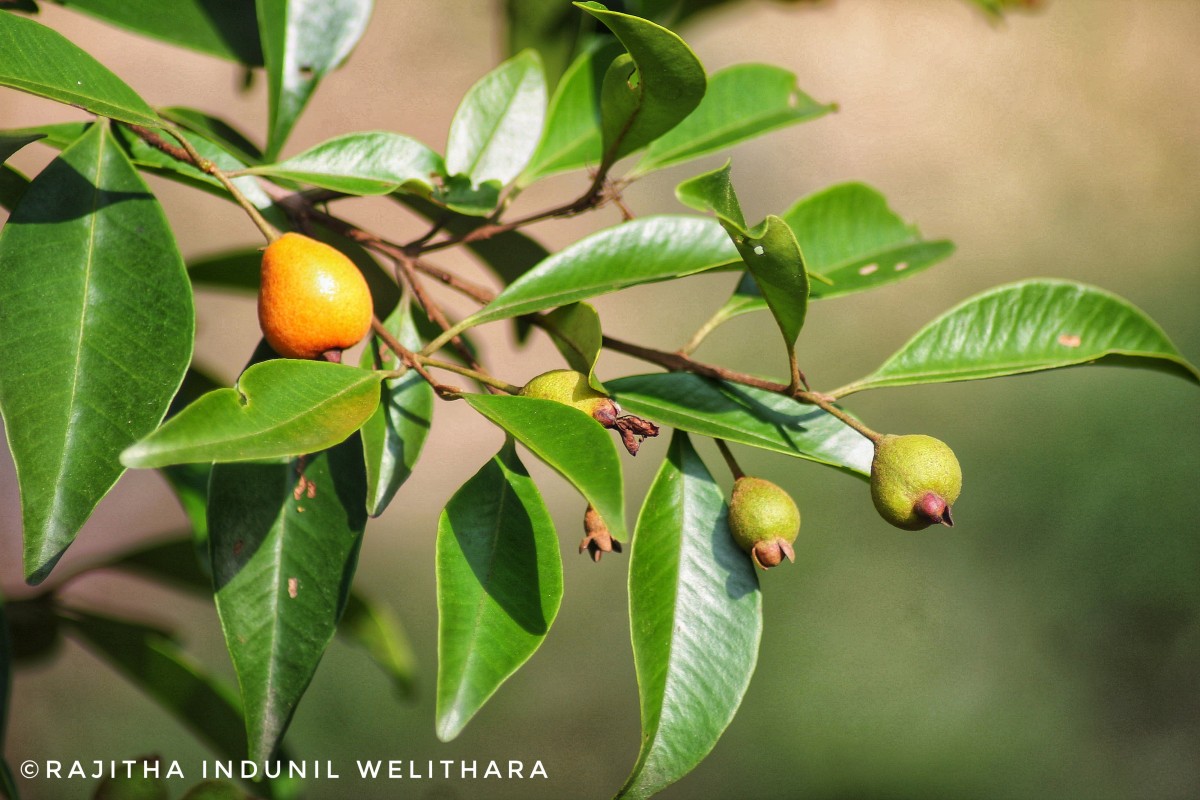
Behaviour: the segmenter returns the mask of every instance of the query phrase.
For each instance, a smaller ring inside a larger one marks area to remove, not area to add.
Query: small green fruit
[[[571,406],[588,414],[606,426],[611,427],[605,420],[614,421],[620,412],[615,402],[605,395],[591,387],[587,376],[577,371],[565,369],[550,371],[537,376],[529,381],[519,393],[523,396],[551,400]]]
[[[892,525],[907,530],[921,530],[933,524],[953,525],[951,506],[960,494],[962,482],[961,468],[953,452],[944,442],[926,435],[883,435],[876,444],[870,479],[872,499],[880,515]]]
[[[615,430],[621,435],[623,444],[631,455],[636,455],[641,443],[645,438],[657,436],[659,431],[658,425],[633,415],[624,415],[616,402],[591,386],[587,376],[574,370],[561,369],[547,372],[533,378],[521,389],[520,395],[534,398],[552,400],[575,408],[586,413],[606,428]]]
[[[742,476],[735,481],[729,508],[729,526],[734,539],[752,558],[759,567],[766,569],[778,565],[785,558],[794,562],[793,543],[797,537],[801,522],[800,513],[797,506],[788,493],[772,482],[759,478]]]

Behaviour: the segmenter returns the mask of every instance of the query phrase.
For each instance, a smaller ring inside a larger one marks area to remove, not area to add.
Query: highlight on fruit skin
[[[905,530],[920,530],[935,524],[953,527],[951,506],[958,499],[962,485],[961,467],[954,453],[944,442],[926,435],[884,435],[876,442],[870,481],[872,500],[881,517],[891,524]]]
[[[280,356],[303,359],[323,358],[340,362],[340,352],[360,342],[370,329],[373,309],[370,291],[360,271],[348,257],[333,247],[301,234],[286,233],[266,247],[263,253],[258,308],[260,327],[268,343]]]
[[[792,497],[778,485],[761,478],[742,476],[735,480],[729,505],[728,524],[734,539],[741,548],[747,552],[758,567],[766,569],[779,565],[785,557],[790,561],[795,561],[793,545],[797,537],[801,523],[800,512]]]
[[[659,435],[659,427],[653,423],[636,416],[623,414],[618,404],[609,397],[591,386],[588,377],[582,373],[571,369],[557,369],[540,374],[529,381],[520,391],[521,396],[552,400],[575,408],[586,413],[606,428],[617,430],[627,451],[632,455],[636,455],[643,439]]]

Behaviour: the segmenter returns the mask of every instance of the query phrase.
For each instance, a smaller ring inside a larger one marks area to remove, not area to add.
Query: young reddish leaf
[[[755,569],[747,555],[735,544],[727,526],[725,497],[683,433],[675,433],[669,451],[639,515],[630,558],[629,583],[630,621],[641,708],[642,744],[637,762],[618,798],[647,798],[686,775],[710,752],[736,712],[755,668],[762,631],[762,601]]]
[[[512,439],[453,496],[440,517],[437,542],[438,624],[437,736],[445,742],[455,738],[489,698],[539,647],[556,615],[562,596],[562,568],[556,531],[534,483],[519,460]]]
[[[98,123],[58,157],[31,183],[0,235],[0,346],[7,360],[0,374],[0,405],[20,482],[25,535],[26,579],[36,583],[45,577],[123,470],[118,458],[120,451],[158,426],[192,356],[193,316],[191,291],[176,244],[160,207],[114,140],[107,122]]]

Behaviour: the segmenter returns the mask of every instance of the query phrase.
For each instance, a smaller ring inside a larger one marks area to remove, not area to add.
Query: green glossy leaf
[[[623,157],[645,146],[680,123],[697,107],[705,93],[706,81],[703,67],[689,47],[674,33],[645,19],[609,10],[596,1],[575,4],[602,22],[625,46],[627,53],[613,61],[604,77],[601,93],[603,155],[601,167],[607,168]]]
[[[556,346],[571,368],[588,376],[589,384],[598,391],[605,392],[604,386],[594,375],[595,365],[603,345],[603,336],[598,314],[590,304],[579,302],[560,308],[543,317],[541,325],[551,335]]]
[[[453,740],[505,680],[532,656],[544,639],[558,611],[562,596],[562,567],[556,530],[536,487],[518,458],[512,439],[451,498],[439,520],[437,543],[438,630],[437,735],[443,741]]]
[[[48,124],[0,131],[0,135],[7,139],[35,138],[41,144],[53,147],[60,150],[64,149],[78,139],[92,126],[92,122],[70,122],[66,123]]]
[[[367,475],[367,510],[372,517],[379,516],[392,500],[399,488],[410,476],[430,429],[434,403],[434,390],[416,371],[410,370],[399,378],[383,381],[381,402],[371,417],[361,428]],[[401,307],[384,324],[407,348],[416,351],[422,346],[409,308]],[[395,369],[398,365],[395,356],[377,337],[373,337],[371,346],[364,351],[361,365],[365,368]]]
[[[0,208],[10,212],[16,207],[31,181],[22,174],[5,163],[0,168]]]
[[[30,185],[0,235],[0,347],[6,354],[5,370],[0,371],[0,405],[21,488],[27,580],[43,580],[88,517],[124,470],[117,457],[124,448],[152,430],[161,420],[190,360],[194,321],[191,292],[172,233],[159,206],[112,138],[108,123],[98,124],[53,161]]]
[[[446,170],[451,175],[468,177],[472,186],[485,184],[506,185],[516,178],[532,156],[541,135],[546,107],[546,85],[541,63],[536,51],[527,50],[506,61],[483,77],[465,95],[451,122],[446,149]]]
[[[72,610],[64,615],[63,622],[81,641],[202,739],[224,758],[239,759],[246,757],[246,736],[242,716],[234,693],[188,657],[169,634],[143,624]]]
[[[697,209],[714,211],[731,238],[777,322],[789,351],[793,349],[806,317],[809,291],[809,281],[801,249],[791,229],[782,218],[772,215],[756,228],[748,229],[730,179],[730,162],[724,166],[686,181],[677,187],[676,194],[681,201]]]
[[[588,167],[598,167],[602,157],[600,97],[603,78],[609,65],[624,49],[615,41],[608,39],[594,41],[569,67],[551,98],[542,138],[529,164],[517,182],[518,186],[527,186],[539,179],[563,172]]]
[[[413,697],[416,673],[416,663],[411,645],[398,617],[387,607],[351,592],[347,600],[347,604],[338,626],[338,635],[345,641],[366,651],[372,659],[390,679],[398,695],[407,698]]]
[[[625,541],[627,537],[621,464],[611,435],[586,413],[554,401],[519,396],[467,394],[462,397],[474,408],[521,443],[539,458],[566,478],[600,514],[615,539]]]
[[[266,760],[277,746],[334,633],[347,598],[366,521],[365,504],[366,489],[360,442],[355,436],[338,447],[282,464],[217,464],[213,469],[209,495],[210,547],[218,613],[240,685],[251,760]]]
[[[684,276],[739,262],[738,252],[716,220],[692,216],[653,216],[646,217],[595,233],[554,254],[507,287],[487,306],[465,321],[471,326],[564,305],[632,286]]]
[[[268,85],[269,108],[268,141],[265,156],[269,161],[277,158],[296,121],[324,76],[341,65],[351,53],[366,29],[373,7],[373,0],[256,0],[257,17]]]
[[[709,753],[737,711],[755,669],[762,630],[762,599],[754,566],[734,542],[727,526],[727,509],[722,492],[683,433],[677,433],[639,516],[630,557],[629,580],[630,622],[641,709],[642,744],[636,765],[618,798],[647,798],[687,774]]]
[[[816,119],[836,109],[835,105],[818,103],[798,88],[795,75],[787,70],[768,64],[740,64],[720,70],[709,77],[707,90],[699,106],[677,126],[651,143],[633,172],[639,175],[695,159],[730,147],[738,143],[787,126]]]
[[[1062,280],[1034,279],[993,288],[964,302],[925,326],[904,346],[874,372],[839,391],[841,396],[871,388],[975,380],[1099,362],[1156,369],[1200,384],[1200,372],[1181,355],[1159,326],[1139,309],[1123,299],[1096,287]]]
[[[714,381],[688,372],[630,376],[607,382],[607,387],[626,412],[645,416],[659,423],[695,434],[724,439],[833,466],[860,477],[868,477],[874,449],[868,440],[826,412],[775,393],[736,384]]]
[[[378,407],[381,374],[345,365],[277,358],[248,368],[241,376],[236,388],[224,388],[209,392],[121,454],[122,463],[136,468],[159,467],[169,464],[244,461],[301,455],[333,446],[357,431]]]
[[[210,0],[172,0],[168,4],[158,0],[52,0],[52,2],[78,10],[133,32],[203,53],[253,66],[261,66],[262,58],[253,5],[247,2],[214,2]]]
[[[404,190],[427,196],[434,190],[433,178],[444,175],[445,167],[439,155],[416,140],[399,134],[378,131],[340,135],[280,163],[253,167],[246,171],[251,173],[301,182],[352,195],[379,195]]]
[[[224,120],[201,111],[186,107],[174,106],[157,109],[160,116],[212,142],[244,163],[253,165],[261,162],[262,158],[261,148],[255,144],[243,133]]]
[[[0,12],[0,86],[7,86],[80,108],[89,112],[138,125],[154,127],[161,123],[154,111],[128,86],[109,70],[57,32],[37,22],[6,11]]]
[[[799,242],[808,270],[827,279],[829,285],[810,285],[810,299],[822,299],[871,289],[910,277],[947,258],[954,252],[954,245],[947,240],[924,240],[915,226],[907,223],[889,208],[885,198],[873,188],[860,183],[846,183],[833,186],[801,199],[782,215]],[[767,308],[756,283],[744,279],[721,311],[722,322],[742,314]]]

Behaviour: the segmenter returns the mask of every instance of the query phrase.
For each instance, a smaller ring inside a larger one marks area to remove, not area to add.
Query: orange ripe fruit
[[[360,271],[347,256],[330,246],[301,234],[287,233],[266,247],[263,254],[258,309],[261,330],[271,347],[283,357],[314,359],[327,351],[349,348],[363,339],[371,325],[373,306],[369,289]]]

